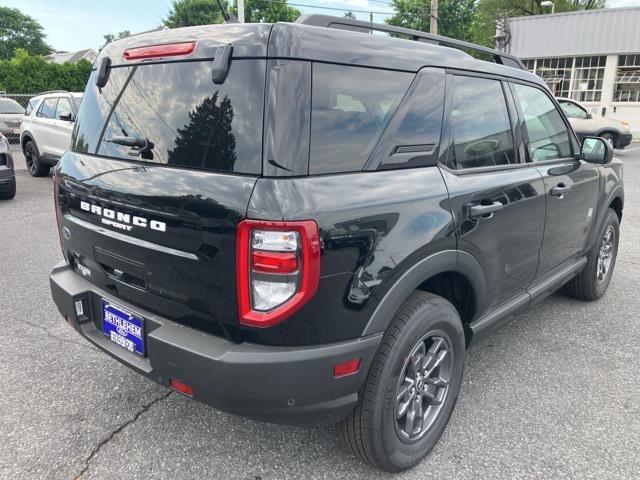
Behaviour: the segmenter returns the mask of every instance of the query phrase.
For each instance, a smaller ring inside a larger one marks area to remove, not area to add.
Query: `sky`
[[[128,30],[135,33],[158,27],[170,10],[171,0],[0,0],[0,5],[17,8],[36,19],[43,27],[49,44],[56,50],[75,51],[87,48],[98,49],[104,42],[103,35]],[[389,0],[288,0],[292,4],[314,5],[329,8],[347,9],[380,12],[374,14],[374,21],[382,21],[387,15],[382,12],[390,12]],[[339,10],[309,8],[305,6],[295,6],[304,13],[322,13],[342,16],[344,12]],[[640,6],[640,0],[608,0],[609,7]],[[368,19],[368,13],[355,13],[358,19]]]

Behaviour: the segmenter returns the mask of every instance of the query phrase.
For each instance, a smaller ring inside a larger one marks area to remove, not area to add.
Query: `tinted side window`
[[[420,71],[377,145],[374,150],[369,161],[367,169],[388,169],[409,168],[435,164],[437,158],[442,124],[445,83],[445,74],[443,70],[435,68],[427,68]]]
[[[65,98],[60,98],[57,105],[55,117],[57,119],[59,119],[60,115],[65,115],[72,112],[71,106],[69,100]]]
[[[513,84],[517,99],[524,119],[529,141],[528,145],[529,161],[535,162],[569,157],[571,153],[569,134],[560,114],[553,103],[544,92],[536,88],[520,84]]]
[[[57,98],[48,98],[43,101],[41,106],[37,114],[38,117],[47,118],[51,119],[55,118],[55,112],[56,108]]]
[[[450,119],[454,143],[453,158],[449,158],[448,164],[451,168],[460,169],[506,165],[516,163],[512,132],[508,112],[502,87],[500,81],[488,79],[460,76],[453,76],[453,95]]]
[[[413,74],[357,67],[352,67],[314,63],[312,75],[312,105],[309,174],[315,174],[360,171],[364,166],[371,152],[413,79]]]

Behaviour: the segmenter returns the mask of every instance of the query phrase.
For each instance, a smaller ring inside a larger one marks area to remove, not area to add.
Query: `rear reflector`
[[[355,358],[348,360],[335,364],[333,368],[333,374],[334,378],[342,377],[356,373],[359,369],[361,358]]]
[[[297,253],[261,251],[255,250],[251,252],[251,269],[258,272],[273,273],[294,273],[297,269]]]
[[[191,397],[193,396],[193,392],[192,387],[187,385],[181,381],[180,380],[171,378],[169,382],[170,387],[179,392]]]
[[[147,58],[188,55],[195,49],[196,42],[185,42],[181,43],[148,46],[128,49],[124,51],[124,58],[127,60],[143,59]]]

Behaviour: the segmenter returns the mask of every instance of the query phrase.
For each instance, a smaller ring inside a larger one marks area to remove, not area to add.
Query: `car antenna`
[[[220,0],[216,0],[216,2],[220,10],[225,21],[225,23],[239,23],[238,19],[231,13],[227,12],[222,4]]]

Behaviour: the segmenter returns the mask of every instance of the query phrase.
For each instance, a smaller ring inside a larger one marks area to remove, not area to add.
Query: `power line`
[[[312,8],[318,9],[338,11],[358,13],[369,13],[383,15],[389,15],[393,13],[392,11],[380,12],[382,11],[363,10],[359,10],[339,8],[330,7],[313,5],[306,4],[294,3],[289,2],[280,0],[256,0],[258,1],[268,3],[276,3],[285,4],[293,6]]]

